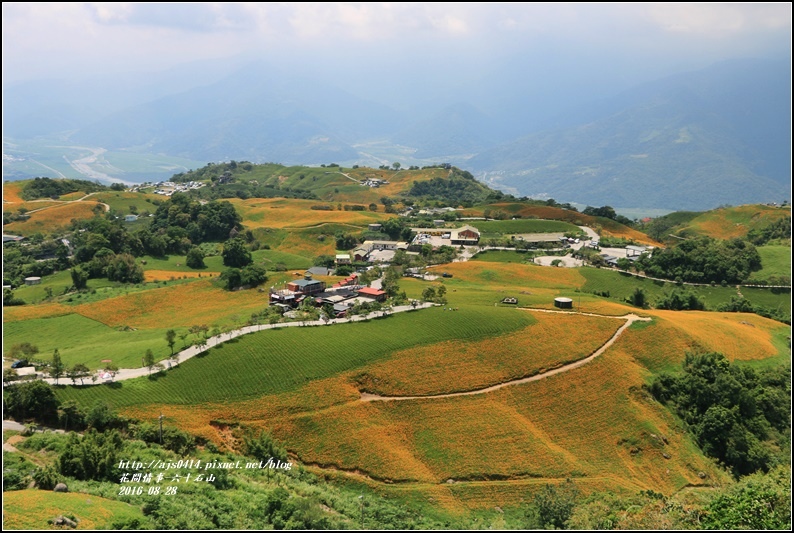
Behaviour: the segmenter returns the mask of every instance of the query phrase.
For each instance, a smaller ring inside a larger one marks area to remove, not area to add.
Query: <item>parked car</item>
[[[447,278],[452,278],[453,276],[454,275],[446,272],[444,272],[443,274],[442,272],[442,277]]]
[[[31,366],[28,361],[23,359],[24,360],[17,360],[12,363],[11,368],[15,369],[17,368],[21,368]]]

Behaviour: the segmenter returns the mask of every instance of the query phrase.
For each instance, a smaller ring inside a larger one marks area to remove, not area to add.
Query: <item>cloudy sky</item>
[[[253,3],[3,3],[3,82],[52,77],[106,75],[128,70],[157,70],[192,61],[239,56],[263,58],[274,64],[300,66],[317,74],[351,70],[400,74],[454,68],[480,69],[520,56],[532,61],[575,55],[580,60],[591,58],[612,62],[639,75],[652,67],[663,73],[702,66],[725,58],[769,56],[785,57],[790,53],[791,5],[787,3],[763,4],[542,4],[340,3],[329,4]]]

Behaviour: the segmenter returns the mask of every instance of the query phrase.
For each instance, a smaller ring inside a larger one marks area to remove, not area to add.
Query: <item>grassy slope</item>
[[[682,236],[694,234],[710,236],[714,238],[725,239],[746,236],[750,230],[764,227],[781,218],[790,217],[791,213],[790,209],[776,208],[758,204],[750,204],[741,206],[722,208],[703,213],[676,229],[675,233]]]
[[[587,281],[581,289],[586,292],[610,292],[610,298],[624,301],[638,288],[644,290],[652,304],[666,293],[670,292],[678,286],[674,283],[655,281],[613,271],[593,268],[583,268],[579,270]],[[790,295],[785,293],[775,293],[768,289],[741,288],[741,294],[754,304],[775,309],[779,307],[790,311]],[[697,287],[685,286],[684,289],[689,290],[699,295],[709,309],[716,309],[719,305],[728,303],[732,297],[738,295],[737,289],[733,287]]]
[[[493,305],[506,294],[517,294],[520,305],[549,306],[557,293],[581,298],[582,310],[621,315],[634,309],[575,291],[589,282],[583,270],[546,268],[529,265],[472,261],[443,266],[455,276],[444,280],[451,305],[461,308],[456,312],[433,309],[360,324],[275,331],[244,337],[189,362],[156,381],[141,379],[110,386],[60,390],[58,395],[89,404],[100,398],[124,409],[128,415],[146,418],[161,410],[170,422],[222,444],[223,440],[212,420],[231,420],[273,430],[302,461],[363,471],[379,479],[416,480],[416,486],[380,486],[379,490],[408,500],[432,496],[467,509],[516,504],[549,478],[577,477],[585,489],[673,491],[688,483],[699,484],[698,471],[708,472],[709,480],[722,480],[666,412],[639,391],[651,372],[675,369],[688,349],[719,349],[731,358],[765,362],[787,350],[781,336],[785,326],[753,315],[653,312],[654,323],[632,326],[606,355],[580,369],[545,380],[480,396],[388,404],[359,402],[355,383],[364,374],[392,392],[432,392],[479,385],[478,380],[503,379],[514,374],[513,363],[530,370],[533,349],[553,365],[555,357],[589,351],[587,333],[596,324],[576,328],[577,317],[544,316],[533,326],[514,322],[528,312]],[[400,287],[414,295],[431,283],[405,278]],[[521,331],[529,333],[527,351],[497,348],[510,338],[518,350]],[[666,435],[671,443],[665,447],[653,435]],[[461,482],[439,488],[438,483],[451,478]],[[497,334],[501,341],[476,341]],[[483,484],[477,479],[504,479]],[[662,450],[673,458],[661,458]]]
[[[758,247],[758,252],[761,257],[762,266],[761,270],[752,274],[753,279],[764,280],[768,279],[772,276],[779,278],[784,277],[791,278],[792,267],[791,266],[791,256],[792,250],[790,246],[772,245]]]
[[[29,220],[13,222],[3,227],[5,233],[27,236],[40,232],[45,234],[65,228],[69,225],[72,219],[85,219],[94,217],[93,208],[99,204],[90,197],[85,201],[60,204],[31,214]]]
[[[659,244],[643,233],[628,227],[608,218],[585,215],[581,213],[555,207],[529,205],[518,203],[508,203],[496,203],[464,210],[464,216],[482,216],[486,208],[504,211],[512,215],[518,215],[525,219],[530,218],[565,221],[577,226],[585,225],[594,228],[600,228],[603,235],[632,239],[643,244],[655,245]]]
[[[85,390],[67,390],[61,393],[65,396],[89,403],[101,397],[118,407],[157,401],[163,403],[198,404],[206,402],[238,401],[270,393],[287,392],[308,381],[322,379],[385,357],[395,351],[413,346],[452,339],[478,339],[502,334],[526,325],[531,319],[526,315],[511,310],[470,308],[451,313],[436,309],[398,315],[364,324],[337,325],[326,328],[298,328],[294,330],[275,330],[249,335],[211,350],[207,354],[187,363],[178,370],[154,382],[147,379],[134,380],[116,384],[111,387],[92,387]]]
[[[76,493],[54,493],[50,491],[32,490],[3,492],[3,529],[22,530],[31,530],[62,529],[46,523],[58,515],[73,516],[79,520],[77,529],[112,529],[113,521],[125,521],[135,518],[144,518],[140,508],[129,504],[96,496]]]

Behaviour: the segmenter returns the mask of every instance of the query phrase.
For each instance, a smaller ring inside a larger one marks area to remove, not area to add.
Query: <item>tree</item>
[[[206,268],[204,261],[204,255],[199,247],[195,246],[188,251],[186,258],[186,265],[190,268],[197,269],[201,269]]]
[[[370,203],[368,207],[370,211],[375,212],[377,211],[377,204],[375,203]]]
[[[118,374],[119,368],[119,367],[111,363],[107,363],[104,369],[107,372],[111,375],[111,379],[114,379],[117,374]]]
[[[149,370],[150,375],[155,365],[155,361],[153,353],[151,349],[147,349],[144,358],[144,364]]]
[[[53,388],[45,382],[37,380],[12,386],[5,391],[5,411],[14,419],[20,422],[32,418],[44,423],[51,423],[57,421],[59,403]]]
[[[422,295],[422,299],[426,301],[434,301],[436,298],[436,292],[434,288],[429,286],[424,289]]]
[[[392,165],[392,166],[394,169],[395,170],[399,170],[401,168],[401,164],[398,162],[394,162]]]
[[[144,279],[144,275],[142,267],[135,262],[135,258],[129,254],[124,253],[116,255],[109,260],[106,269],[108,280],[113,281],[117,281],[125,283],[141,283]]]
[[[546,485],[535,497],[525,514],[528,521],[526,525],[530,529],[564,529],[568,520],[571,516],[581,494],[573,481],[569,479],[564,483],[557,485]]]
[[[176,331],[172,329],[168,329],[166,333],[166,337],[165,337],[171,351],[172,356],[173,355],[176,336]]]
[[[222,254],[223,260],[223,264],[228,267],[241,268],[248,265],[252,262],[252,258],[251,254],[247,249],[242,239],[238,238],[234,238],[226,242]]]
[[[83,429],[85,422],[85,413],[80,408],[76,401],[72,400],[67,400],[62,404],[58,410],[58,417],[60,425],[64,430],[69,431],[70,427],[74,430]]]
[[[62,360],[58,349],[56,348],[54,351],[51,365],[48,371],[51,377],[55,379],[56,385],[59,378],[63,375],[65,370],[65,366]]]
[[[632,294],[628,299],[629,303],[637,307],[644,308],[648,307],[647,297],[643,289],[637,287]]]
[[[87,281],[89,277],[88,272],[79,266],[76,266],[71,269],[71,276],[73,284],[76,290],[81,290],[87,288]]]
[[[83,378],[89,375],[90,371],[88,367],[82,363],[78,363],[72,367],[67,370],[67,375],[72,381],[75,386],[78,379],[80,379],[82,386],[83,382]]]
[[[390,298],[396,296],[399,291],[398,281],[400,278],[400,274],[395,268],[391,267],[386,270],[382,284],[382,289]]]

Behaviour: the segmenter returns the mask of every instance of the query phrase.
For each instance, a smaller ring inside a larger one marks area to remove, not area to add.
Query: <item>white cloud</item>
[[[748,49],[760,52],[787,44],[790,50],[791,4],[729,4],[431,3],[52,3],[3,3],[3,77],[18,78],[95,68],[112,69],[148,66],[156,68],[204,58],[229,56],[254,51],[287,57],[291,54],[314,54],[329,58],[344,54],[420,54],[419,61],[440,53],[449,59],[457,53],[462,61],[474,51],[481,55],[515,53],[525,46],[529,50],[562,45],[588,53],[679,55],[686,60],[693,50],[708,49],[715,60]]]

